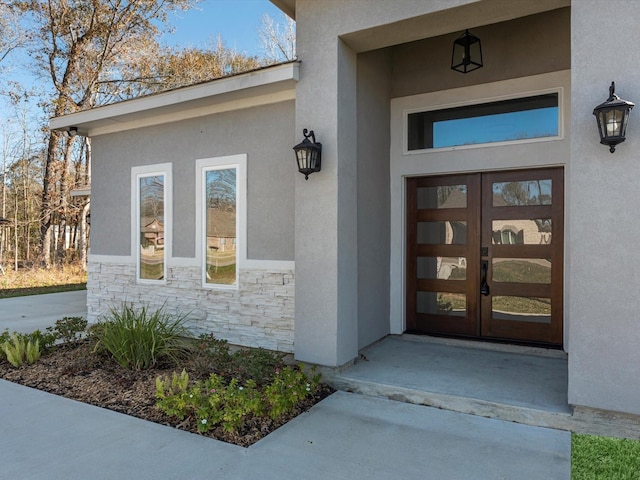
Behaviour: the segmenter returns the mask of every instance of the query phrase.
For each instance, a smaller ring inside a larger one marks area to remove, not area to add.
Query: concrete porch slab
[[[594,434],[635,438],[640,437],[640,419],[612,413],[572,408],[567,402],[568,376],[568,355],[562,351],[405,335],[388,337],[364,350],[352,366],[324,374],[336,389],[411,403],[530,425]]]

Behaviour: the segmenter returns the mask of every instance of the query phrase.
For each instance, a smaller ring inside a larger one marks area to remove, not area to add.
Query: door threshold
[[[432,343],[471,349],[484,350],[532,355],[553,358],[567,358],[568,354],[561,349],[550,347],[533,346],[499,342],[495,342],[484,340],[443,337],[437,336],[406,333],[393,336],[411,341],[427,343]]]

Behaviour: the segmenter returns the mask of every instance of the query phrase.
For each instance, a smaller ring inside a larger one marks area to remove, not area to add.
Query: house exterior
[[[535,2],[504,0],[323,0],[271,0],[297,22],[298,61],[51,120],[52,128],[64,130],[72,126],[93,139],[91,255],[89,261],[88,306],[92,320],[121,300],[191,312],[193,330],[211,332],[232,342],[293,352],[301,361],[340,367],[358,356],[358,350],[388,335],[409,332],[562,348],[569,356],[568,400],[572,405],[640,415],[640,337],[637,289],[640,260],[635,240],[639,232],[640,127],[632,111],[627,138],[612,155],[599,141],[592,109],[605,99],[612,79],[619,95],[632,101],[640,99],[640,52],[627,37],[640,19],[640,8],[630,0],[539,0]],[[163,206],[163,256],[153,264],[154,274],[141,267],[140,230],[149,178],[161,186],[153,198]],[[235,212],[235,245],[227,265],[215,267],[207,251],[213,246],[208,214],[211,208]],[[451,69],[452,44],[467,28],[482,41],[483,67],[465,74]],[[305,179],[296,170],[292,147],[301,141],[303,128],[313,130],[322,147],[322,170]]]

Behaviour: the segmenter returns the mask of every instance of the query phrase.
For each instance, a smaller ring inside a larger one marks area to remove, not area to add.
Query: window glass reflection
[[[433,292],[417,291],[417,304],[416,309],[417,313],[426,314],[456,316],[466,317],[466,296],[463,294],[443,292]]]
[[[449,186],[425,187],[417,187],[417,209],[434,209],[457,208],[466,208],[467,204],[467,185],[451,185]]]
[[[524,283],[547,284],[551,284],[551,261],[547,259],[531,258],[494,258],[492,262],[492,279],[496,282]]]
[[[510,206],[552,205],[552,179],[544,179],[542,180],[534,180],[510,182],[503,182],[493,183],[492,187],[493,193],[493,207]]]
[[[518,321],[540,323],[550,323],[551,317],[551,298],[545,298],[526,297],[512,296],[494,296],[492,299],[493,318],[499,320]]]
[[[466,221],[439,221],[437,222],[418,222],[417,227],[417,240],[418,244],[466,244],[467,226]]]
[[[417,257],[417,278],[422,279],[457,280],[465,280],[467,263],[465,257]]]
[[[139,273],[140,279],[153,280],[162,280],[164,276],[165,253],[164,246],[164,175],[160,175],[139,177],[139,206],[140,246]]]
[[[232,285],[236,283],[236,205],[237,201],[236,194],[236,168],[218,169],[206,171],[206,283]]]
[[[524,219],[492,220],[492,243],[495,245],[547,245],[551,244],[552,238],[552,220],[548,218],[544,219]]]
[[[531,97],[519,98],[438,110],[410,113],[407,118],[407,137],[408,151],[417,150],[472,145],[550,137],[559,136],[559,120],[558,93],[550,93]]]

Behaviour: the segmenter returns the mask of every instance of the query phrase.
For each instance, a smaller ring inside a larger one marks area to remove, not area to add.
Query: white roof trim
[[[299,62],[293,62],[234,76],[218,79],[205,83],[147,96],[50,119],[50,129],[55,130],[66,130],[70,127],[77,127],[79,135],[92,136],[159,124],[216,113],[283,101],[295,98],[295,85],[299,78]]]

